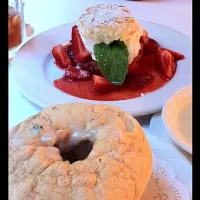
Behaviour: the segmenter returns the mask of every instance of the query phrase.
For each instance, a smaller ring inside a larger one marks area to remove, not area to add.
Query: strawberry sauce
[[[135,98],[141,96],[141,93],[145,94],[156,90],[163,86],[167,81],[167,80],[162,77],[155,69],[150,66],[148,69],[144,69],[146,70],[144,71],[149,73],[153,76],[153,80],[145,87],[141,89],[138,89],[134,87],[134,80],[131,75],[128,75],[128,76],[124,84],[116,91],[104,94],[97,94],[93,89],[93,87],[92,80],[88,80],[84,81],[80,80],[76,80],[72,81],[71,79],[64,77],[60,79],[55,80],[54,83],[55,87],[60,90],[70,95],[81,98],[93,100],[106,101],[123,100]]]
[[[158,42],[148,37],[148,34],[145,30],[143,35],[140,39],[141,48],[139,54],[128,67],[128,74],[124,83],[120,86],[113,85],[106,79],[102,75],[96,61],[92,60],[91,56],[85,47],[80,36],[77,26],[72,27],[72,43],[68,42],[67,44],[55,46],[52,51],[52,54],[55,59],[55,61],[59,67],[64,70],[64,76],[61,78],[54,81],[55,87],[63,92],[76,97],[92,100],[106,101],[125,100],[139,97],[143,94],[146,94],[155,91],[172,79],[176,71],[177,65],[176,61],[184,59],[184,55],[178,53],[159,46]]]

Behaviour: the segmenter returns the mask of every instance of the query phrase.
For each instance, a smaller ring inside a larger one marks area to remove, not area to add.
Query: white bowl
[[[182,116],[183,117],[182,112],[187,108],[189,112],[190,106],[192,110],[192,84],[181,89],[172,95],[166,102],[162,110],[162,116],[163,122],[168,133],[173,141],[183,149],[189,153],[192,154],[192,130],[190,129],[191,131],[187,131],[187,138],[185,131],[182,130],[182,127],[187,126],[189,127],[190,124],[186,122],[189,122],[192,118],[192,114],[190,117],[190,114],[184,116],[188,117],[188,121],[186,120],[183,122]],[[186,129],[187,128],[183,129],[186,130]]]

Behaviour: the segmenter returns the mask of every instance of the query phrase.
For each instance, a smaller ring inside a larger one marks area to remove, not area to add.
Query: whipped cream
[[[84,13],[79,17],[77,24],[84,43],[86,47],[91,54],[93,59],[95,59],[93,48],[95,44],[98,44],[103,42],[107,45],[117,40],[124,41],[127,46],[129,54],[128,60],[130,65],[133,60],[138,54],[140,49],[140,44],[139,40],[143,33],[143,29],[141,26],[129,11],[123,5],[114,4],[108,3],[110,4],[99,4],[95,6],[91,6],[90,8],[86,9]]]
[[[94,53],[94,52],[93,48],[95,44],[99,44],[103,42],[108,45],[109,44],[113,42],[115,40],[119,40],[124,41],[124,42],[127,46],[129,54],[128,59],[129,64],[132,63],[133,59],[138,56],[139,51],[141,47],[140,42],[140,37],[141,37],[143,33],[143,30],[140,26],[138,30],[139,31],[134,32],[134,34],[130,37],[125,39],[121,38],[122,39],[116,38],[108,40],[98,40],[86,39],[81,35],[83,42],[87,50],[90,52],[93,59],[94,60],[96,60]]]

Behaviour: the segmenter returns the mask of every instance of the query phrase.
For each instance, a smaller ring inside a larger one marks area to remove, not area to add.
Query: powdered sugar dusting
[[[122,6],[115,4],[99,4],[99,5],[92,7],[88,8],[82,15],[79,19],[83,24],[84,22],[84,26],[90,26],[96,27],[104,25],[109,26],[118,26],[120,23],[129,19],[134,20],[133,16],[130,13],[124,6]]]
[[[108,3],[110,4],[99,4],[88,8],[80,17],[77,24],[83,41],[86,47],[89,51],[94,59],[93,45],[101,43],[109,44],[116,40],[124,41],[128,48],[129,54],[129,63],[131,63],[134,58],[138,55],[139,50],[141,47],[139,42],[140,38],[143,33],[143,28],[137,22],[131,14],[125,7],[121,5],[114,4]]]
[[[139,24],[136,21],[129,11],[123,6],[115,4],[99,4],[86,9],[86,10],[80,17],[78,21],[78,24],[79,30],[82,36],[86,39],[94,40],[97,43],[104,42],[107,44],[115,40],[121,40],[125,41],[127,40],[136,33],[137,35],[141,36],[143,32],[143,30]]]

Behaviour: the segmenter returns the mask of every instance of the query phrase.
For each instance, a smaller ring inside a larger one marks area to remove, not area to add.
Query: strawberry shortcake
[[[85,10],[76,23],[72,28],[71,41],[54,47],[52,52],[56,65],[65,70],[63,78],[54,81],[55,86],[62,91],[71,95],[82,98],[96,100],[119,100],[130,99],[153,91],[163,86],[168,81],[172,79],[176,71],[177,65],[177,61],[184,59],[183,55],[160,46],[157,41],[149,37],[148,33],[132,15],[129,10],[123,6],[115,4],[101,4],[92,6]]]

